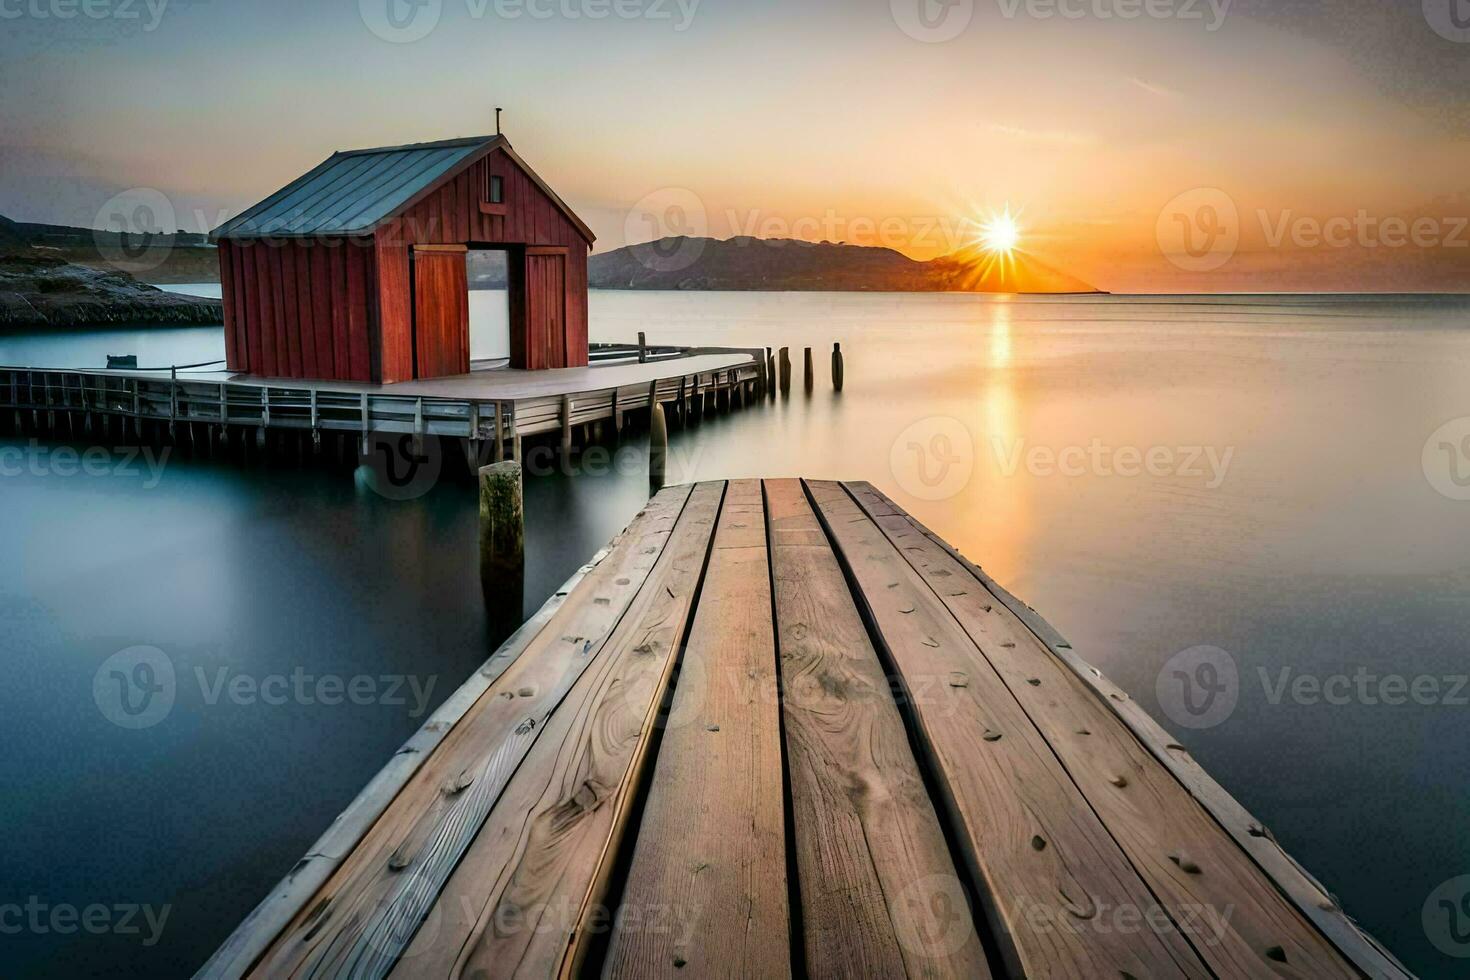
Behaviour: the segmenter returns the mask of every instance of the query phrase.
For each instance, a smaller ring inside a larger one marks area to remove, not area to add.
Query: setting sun
[[[1009,253],[1017,247],[1020,236],[1020,228],[1007,207],[1005,211],[988,219],[981,227],[981,242],[986,250],[998,253]]]

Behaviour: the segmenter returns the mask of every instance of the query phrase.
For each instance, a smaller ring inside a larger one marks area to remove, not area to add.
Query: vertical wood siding
[[[507,246],[507,272],[511,285],[511,364],[520,367],[584,366],[587,362],[587,244],[575,225],[515,162],[496,149],[376,230],[370,239],[221,240],[219,249],[227,358],[229,369],[276,377],[395,382],[414,377],[415,333],[410,251],[415,245]],[[467,320],[463,336],[431,334],[418,340],[420,377],[429,365],[468,365]],[[502,178],[505,202],[491,215],[481,210],[491,175]],[[555,260],[530,254],[524,246],[554,246],[566,251]],[[540,325],[533,337],[532,318]]]

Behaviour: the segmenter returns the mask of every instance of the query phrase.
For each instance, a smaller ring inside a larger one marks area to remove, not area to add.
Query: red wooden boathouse
[[[514,151],[503,136],[492,136],[340,153],[212,233],[219,246],[228,366],[231,370],[269,377],[329,379],[384,383],[465,373],[470,370],[466,252],[475,249],[501,249],[506,253],[511,367],[533,369],[587,365],[587,256],[595,238],[586,225]]]

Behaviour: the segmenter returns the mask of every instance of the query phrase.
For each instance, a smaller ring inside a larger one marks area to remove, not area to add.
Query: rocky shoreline
[[[119,325],[166,326],[222,325],[223,321],[221,301],[170,293],[143,283],[126,272],[100,270],[76,264],[32,248],[0,255],[0,330],[47,328],[59,329]]]

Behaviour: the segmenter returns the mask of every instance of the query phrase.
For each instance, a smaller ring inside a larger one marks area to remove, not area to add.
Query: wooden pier
[[[1406,972],[1175,742],[1030,610],[870,485],[771,479],[667,488],[465,684],[409,742],[204,967],[205,977],[543,977],[599,974],[610,977],[1406,977]]]
[[[383,385],[353,382],[273,379],[214,370],[62,369],[0,366],[0,410],[38,431],[69,436],[98,430],[141,435],[146,425],[190,446],[229,442],[232,430],[254,434],[262,444],[271,433],[308,434],[319,444],[323,432],[367,438],[377,432],[466,439],[472,452],[488,459],[518,458],[522,437],[560,432],[564,446],[591,426],[606,423],[621,431],[626,413],[661,403],[671,405],[682,421],[706,410],[746,405],[770,388],[764,350],[594,345],[589,367],[534,371],[488,368],[456,376]]]

